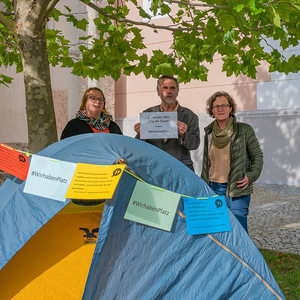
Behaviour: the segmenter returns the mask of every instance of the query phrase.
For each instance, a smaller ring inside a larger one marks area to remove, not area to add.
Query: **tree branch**
[[[85,5],[87,5],[98,12],[100,14],[106,17],[116,21],[120,23],[129,23],[135,25],[152,28],[153,29],[161,29],[173,32],[180,31],[201,31],[204,29],[201,27],[181,28],[175,27],[177,28],[173,28],[170,26],[162,26],[149,23],[135,21],[125,18],[121,18],[111,14],[109,14],[105,12],[100,8],[94,4],[93,3],[89,3]],[[80,1],[84,3],[85,3],[84,0],[78,0]]]
[[[166,30],[172,32],[172,33],[181,31],[182,32],[187,31],[185,32],[194,31],[202,31],[205,29],[202,27],[189,27],[191,28],[183,27],[177,27],[181,24],[179,24],[175,27],[173,27],[177,25],[164,26],[158,25],[152,23],[140,22],[125,18],[121,18],[116,16],[116,15],[106,13],[100,8],[94,4],[90,2],[91,3],[85,4],[87,5],[96,11],[100,14],[108,18],[116,21],[120,23],[128,23],[134,25],[152,28],[153,29],[157,29]],[[252,31],[259,31],[262,29],[270,27],[274,27],[273,23],[268,25],[267,25],[255,28],[246,28],[249,32]],[[174,2],[187,5],[187,6],[192,5],[189,1],[189,3],[175,0],[164,0],[167,2]],[[210,6],[217,7],[217,6],[203,4],[203,6]],[[84,0],[78,0],[80,1],[84,3],[85,3]],[[219,9],[222,6],[218,6]],[[225,7],[224,5],[223,8]]]
[[[211,4],[197,3],[193,3],[189,1],[187,2],[176,0],[165,0],[163,1],[171,4],[174,3],[182,5],[190,6],[195,7],[205,7],[221,9],[229,8],[229,6],[227,5],[215,5]],[[275,0],[267,3],[263,3],[264,6],[268,6],[269,5],[278,3],[281,0]]]
[[[0,13],[0,22],[5,26],[15,35],[15,31],[16,29],[15,23],[14,21],[10,19],[2,13]]]
[[[51,13],[53,9],[57,4],[60,0],[50,0],[50,1],[46,10],[45,11],[45,16],[48,20],[50,13],[51,15]]]
[[[188,6],[199,7],[205,7],[216,8],[221,9],[228,8],[228,5],[214,5],[210,4],[198,3],[187,2],[176,0],[165,0],[163,1],[171,4],[174,3]]]
[[[38,32],[43,24],[45,26],[48,20],[48,17],[51,12],[52,11],[48,12],[50,8],[52,10],[59,0],[36,0],[35,4],[34,5],[33,10],[29,18],[29,21],[32,25],[33,23],[35,28]],[[30,21],[31,18],[32,21]]]
[[[275,4],[279,2],[281,0],[274,0],[272,1],[271,1],[267,3],[263,4],[264,5],[269,6],[267,5],[274,4]]]
[[[13,16],[14,15],[14,11],[2,11],[1,14],[3,14],[5,16]]]

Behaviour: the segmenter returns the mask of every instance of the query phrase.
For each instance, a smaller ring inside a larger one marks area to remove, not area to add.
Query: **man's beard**
[[[164,97],[163,100],[164,103],[168,104],[172,104],[176,101],[176,97],[174,95],[172,98],[168,97]]]

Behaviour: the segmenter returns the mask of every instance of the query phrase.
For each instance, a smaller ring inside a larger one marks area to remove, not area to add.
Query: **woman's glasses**
[[[99,102],[99,104],[104,104],[105,102],[105,98],[99,97],[101,98],[98,98],[94,96],[89,96],[89,98],[92,103],[96,103],[97,99]]]
[[[212,108],[214,110],[219,110],[221,108],[223,110],[224,110],[231,105],[227,104],[223,104],[221,105],[213,105]]]

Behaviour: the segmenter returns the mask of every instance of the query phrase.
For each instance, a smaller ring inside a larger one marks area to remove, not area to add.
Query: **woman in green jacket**
[[[236,104],[233,98],[227,92],[216,92],[206,101],[206,109],[209,115],[216,119],[205,128],[203,163],[201,176],[210,186],[216,194],[226,196],[226,202],[228,207],[236,217],[248,233],[247,224],[248,209],[250,202],[250,196],[253,191],[253,184],[260,176],[263,166],[263,154],[253,129],[249,124],[237,122],[235,115],[236,109]]]

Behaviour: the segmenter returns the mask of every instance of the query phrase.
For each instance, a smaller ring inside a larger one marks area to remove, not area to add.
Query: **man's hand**
[[[140,134],[140,123],[138,123],[134,125],[134,129],[137,134]]]
[[[238,181],[237,182],[237,187],[239,187],[243,190],[247,188],[249,185],[249,180],[246,174],[244,178],[245,179]]]
[[[177,121],[178,130],[179,134],[182,139],[183,140],[184,140],[185,134],[186,130],[187,132],[188,126],[186,124],[180,121]]]

